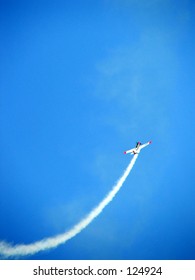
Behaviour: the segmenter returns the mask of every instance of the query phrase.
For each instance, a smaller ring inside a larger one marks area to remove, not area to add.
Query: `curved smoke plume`
[[[137,154],[134,156],[121,177],[117,182],[113,188],[103,200],[83,219],[79,223],[74,226],[68,231],[64,233],[48,238],[29,244],[20,244],[12,245],[6,242],[0,242],[0,255],[4,257],[8,257],[21,256],[30,255],[49,249],[54,248],[64,243],[78,234],[92,222],[103,210],[112,200],[115,196],[122,186],[133,167],[138,156]]]

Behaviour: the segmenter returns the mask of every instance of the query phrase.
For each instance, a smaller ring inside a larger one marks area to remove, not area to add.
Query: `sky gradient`
[[[123,155],[123,151],[134,147],[136,141],[146,142],[152,140],[153,144],[142,151],[131,173],[120,192],[97,219],[78,235],[66,243],[53,250],[47,251],[25,258],[30,259],[195,259],[195,219],[194,160],[193,147],[195,131],[194,120],[195,88],[194,83],[194,47],[195,9],[193,1],[154,0],[148,1],[123,0],[75,1],[27,1],[8,1],[0,1],[0,57],[0,193],[0,239],[14,244],[29,243],[64,232],[77,223],[104,198],[129,164],[130,155]]]

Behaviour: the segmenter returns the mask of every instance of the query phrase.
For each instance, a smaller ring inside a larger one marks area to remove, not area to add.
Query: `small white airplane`
[[[150,141],[144,144],[141,144],[141,142],[137,142],[136,145],[136,147],[130,150],[124,151],[124,154],[131,153],[132,155],[135,154],[139,154],[139,153],[141,149],[146,147],[148,145],[152,143],[152,141]]]

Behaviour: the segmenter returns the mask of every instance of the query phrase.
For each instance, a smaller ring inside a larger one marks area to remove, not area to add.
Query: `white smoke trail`
[[[52,237],[40,240],[31,244],[24,245],[22,244],[16,245],[12,245],[6,242],[0,242],[0,256],[8,257],[30,255],[37,253],[41,251],[49,249],[54,248],[72,238],[79,233],[91,223],[103,210],[112,200],[117,193],[119,191],[130,172],[134,165],[138,156],[136,153],[121,177],[113,188],[104,199],[100,202],[98,206],[93,209],[88,215],[71,229],[65,233]]]

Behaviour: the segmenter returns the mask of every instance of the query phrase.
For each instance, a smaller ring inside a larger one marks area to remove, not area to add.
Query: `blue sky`
[[[120,192],[99,217],[83,231],[71,240],[55,249],[37,254],[26,258],[31,259],[195,259],[195,225],[194,156],[193,152],[194,134],[194,43],[194,1],[153,0],[149,1],[121,0],[109,0],[89,1],[78,1],[22,1],[0,1],[0,54],[1,58],[0,71],[0,239],[14,244],[29,243],[64,232],[78,222],[105,197],[129,163],[130,157],[123,155],[123,150],[133,147],[138,140],[145,142],[152,140],[153,144],[142,151],[131,173]]]

